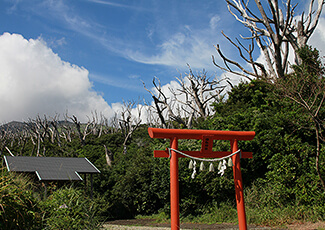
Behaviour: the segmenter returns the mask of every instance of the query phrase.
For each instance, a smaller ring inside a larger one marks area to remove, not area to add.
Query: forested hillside
[[[7,185],[1,189],[1,213],[2,223],[8,223],[11,212],[19,212],[24,215],[21,208],[25,208],[32,203],[34,215],[31,219],[49,226],[53,221],[65,223],[50,209],[68,202],[56,193],[66,194],[68,200],[75,194],[90,203],[84,207],[90,215],[96,215],[98,219],[117,218],[130,218],[138,215],[169,214],[169,160],[164,158],[153,158],[153,150],[169,148],[169,140],[151,139],[148,134],[146,125],[138,125],[126,142],[123,129],[115,129],[106,125],[84,124],[69,122],[54,122],[49,119],[38,117],[18,129],[7,126],[1,132],[1,155],[9,155],[7,148],[15,155],[40,156],[86,157],[98,167],[102,174],[94,176],[94,204],[89,198],[89,192],[81,192],[82,184],[75,184],[74,189],[70,188],[56,190],[53,182],[53,194],[46,200],[42,200],[42,189],[31,190],[28,186],[16,187],[16,189],[26,191],[26,193],[17,192],[18,197],[27,196],[25,203],[16,206],[7,196],[14,196],[10,187],[16,186],[15,178],[2,171],[2,183]],[[193,129],[256,131],[256,137],[251,141],[239,142],[239,148],[253,153],[253,159],[242,159],[241,164],[245,189],[247,214],[249,223],[268,224],[291,222],[297,220],[324,220],[325,212],[325,193],[315,167],[315,159],[317,151],[316,138],[311,119],[303,108],[280,95],[274,85],[261,81],[255,80],[248,83],[242,83],[232,88],[227,97],[213,103],[213,114],[205,119],[197,119],[193,124]],[[192,170],[188,169],[189,159],[180,159],[180,210],[182,218],[196,218],[208,215],[211,221],[237,221],[232,170],[227,169],[225,175],[221,176],[217,172],[199,171],[194,179],[191,178]],[[201,146],[200,141],[182,140],[179,144],[180,150],[199,150]],[[321,143],[319,163],[321,176],[325,177],[323,144]],[[214,150],[229,150],[229,142],[217,141]],[[168,124],[174,128],[181,128],[183,125],[174,121]],[[43,215],[48,218],[43,222],[36,217]],[[25,218],[16,220],[20,227]],[[323,105],[319,111],[323,117],[324,111]],[[25,201],[19,198],[19,202]]]

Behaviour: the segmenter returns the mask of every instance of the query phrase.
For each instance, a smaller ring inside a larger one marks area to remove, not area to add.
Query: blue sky
[[[227,29],[227,25],[222,26],[218,24],[221,18],[228,18],[234,22],[230,15],[226,12],[226,6],[223,1],[103,1],[92,0],[56,1],[33,1],[6,1],[1,4],[1,21],[5,22],[1,28],[1,33],[5,32],[22,34],[26,39],[32,38],[36,39],[40,37],[47,43],[50,48],[64,60],[87,69],[95,90],[103,93],[105,100],[110,103],[119,101],[123,98],[127,100],[145,96],[147,99],[148,94],[143,88],[141,80],[149,84],[154,76],[161,78],[162,82],[167,82],[179,75],[177,70],[186,71],[186,62],[199,69],[206,68],[214,71],[210,55],[215,54],[213,45],[217,42],[221,29]],[[210,22],[216,16],[214,28],[212,32]],[[205,53],[199,55],[200,49]]]
[[[34,109],[34,113],[44,114],[50,111],[61,113],[65,110],[69,110],[73,113],[83,110],[102,110],[107,105],[109,110],[113,108],[113,103],[119,103],[123,101],[143,99],[150,101],[150,94],[143,89],[142,80],[150,88],[154,76],[158,77],[163,84],[167,84],[180,74],[187,71],[187,62],[196,72],[206,68],[208,74],[221,76],[222,72],[212,65],[211,55],[217,55],[213,45],[220,43],[224,51],[231,55],[233,49],[221,34],[221,29],[229,36],[237,36],[246,32],[228,12],[225,1],[207,0],[200,1],[186,0],[88,0],[0,0],[0,33],[5,41],[13,47],[18,47],[14,41],[20,44],[29,44],[18,50],[11,52],[6,44],[7,55],[15,58],[28,53],[30,62],[25,69],[18,71],[20,60],[14,60],[15,66],[3,74],[10,72],[25,73],[31,71],[30,75],[44,74],[30,79],[39,82],[43,85],[24,84],[25,88],[32,87],[24,93],[36,94],[30,99],[41,106],[29,106]],[[33,112],[20,109],[7,114],[0,114],[0,122],[7,121],[13,119],[26,119],[26,116],[34,116]],[[66,95],[58,98],[52,95],[47,99],[48,93],[62,90],[61,94],[75,86],[80,86],[80,90],[71,96]],[[67,82],[67,90],[63,85],[36,91],[49,82],[53,85],[57,85],[56,81]],[[84,104],[76,109],[70,108],[85,102],[77,102],[88,96],[89,102],[100,106],[89,106]],[[56,57],[65,63],[56,67],[50,59]],[[45,53],[49,53],[48,68],[44,58],[37,60]],[[40,63],[43,69],[32,68],[30,63]],[[77,76],[71,79],[66,71],[71,71]],[[14,94],[15,90],[20,91],[18,86],[9,91]],[[9,108],[14,99],[6,100]],[[9,61],[4,57],[5,66],[10,65]],[[27,74],[25,78],[16,81],[28,81]],[[67,77],[57,78],[58,73]],[[6,89],[11,87],[8,82]],[[57,74],[55,69],[61,69]]]

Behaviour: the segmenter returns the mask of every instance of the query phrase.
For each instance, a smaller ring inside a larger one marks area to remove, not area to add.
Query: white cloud
[[[130,75],[127,77],[130,79],[139,79],[140,77],[140,75],[134,74]]]
[[[33,39],[27,40],[20,35],[6,33],[0,36],[0,104],[1,108],[0,115],[0,122],[7,122],[13,120],[26,120],[29,118],[33,118],[38,114],[45,114],[50,116],[56,113],[61,114],[67,113],[74,114],[81,120],[85,121],[87,116],[93,111],[101,112],[106,116],[112,116],[114,112],[101,96],[92,90],[92,85],[89,79],[89,72],[84,68],[76,66],[64,61],[56,54],[40,39]]]
[[[325,53],[325,17],[321,17],[319,21],[315,31],[310,39],[309,44],[318,49],[321,53],[323,56]]]
[[[219,15],[217,15],[213,16],[210,20],[210,28],[214,30],[216,29],[219,23],[219,22],[221,19]]]
[[[196,31],[190,31],[184,27],[185,31],[179,32],[173,35],[167,40],[157,46],[157,50],[156,54],[151,54],[145,53],[141,50],[128,50],[124,53],[128,54],[128,58],[134,61],[147,64],[156,64],[169,66],[176,67],[181,67],[186,66],[187,63],[191,65],[191,67],[196,68],[203,68],[214,69],[212,62],[211,55],[215,53],[215,50],[211,41],[208,37],[203,37],[207,35],[207,34]]]
[[[104,5],[113,7],[129,9],[140,11],[144,11],[145,9],[141,7],[128,5],[116,3],[110,1],[96,0],[89,0],[87,1],[91,2]]]

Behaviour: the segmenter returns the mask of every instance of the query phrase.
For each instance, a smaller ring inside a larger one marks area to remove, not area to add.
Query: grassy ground
[[[318,212],[316,207],[299,207],[291,206],[293,207],[277,208],[270,208],[266,207],[257,209],[246,207],[246,214],[247,222],[251,227],[256,226],[265,227],[273,229],[310,229],[325,230],[325,224],[324,217]],[[204,213],[198,216],[188,216],[180,218],[180,222],[183,223],[199,224],[212,225],[217,224],[221,225],[226,223],[234,225],[238,223],[236,208],[228,204],[219,204],[221,205],[213,206]],[[138,216],[137,219],[154,219],[156,223],[170,223],[169,215],[163,212],[150,216]],[[219,228],[210,228],[214,230]],[[202,230],[206,228],[198,228]]]

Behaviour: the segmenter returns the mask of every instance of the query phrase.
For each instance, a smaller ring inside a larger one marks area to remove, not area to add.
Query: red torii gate
[[[255,135],[255,131],[227,131],[205,130],[172,129],[148,128],[148,133],[151,138],[165,138],[170,139],[170,148],[177,150],[178,148],[178,139],[193,139],[202,140],[201,151],[183,151],[184,153],[193,157],[202,158],[219,158],[227,156],[238,151],[238,141],[245,140],[252,140]],[[171,213],[171,229],[176,230],[180,229],[179,214],[179,193],[178,158],[184,156],[172,150],[171,151],[171,157],[169,154],[169,149],[165,150],[154,150],[154,157],[170,157],[170,191]],[[236,195],[237,209],[239,225],[239,230],[247,230],[247,226],[243,193],[243,185],[240,164],[240,158],[252,158],[252,152],[241,152],[241,154],[235,154],[232,156],[233,166],[233,171]],[[213,140],[230,140],[231,152],[223,151],[212,151],[213,144]]]

